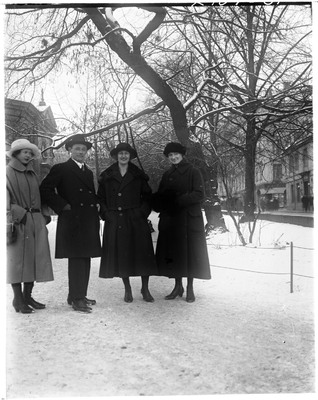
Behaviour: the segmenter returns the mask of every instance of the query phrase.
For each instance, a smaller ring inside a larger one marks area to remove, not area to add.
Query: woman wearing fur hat
[[[48,239],[48,235],[45,219],[41,212],[41,202],[39,188],[39,182],[32,165],[32,160],[41,156],[40,152],[36,145],[32,144],[26,139],[19,139],[12,142],[10,150],[6,153],[11,159],[7,167],[6,173],[7,183],[7,212],[8,222],[13,223],[17,233],[16,240],[7,246],[7,283],[11,284],[14,292],[13,306],[17,312],[30,314],[36,309],[44,309],[45,305],[34,300],[32,296],[32,292],[35,281],[40,282],[53,281],[53,274]]]
[[[160,275],[175,279],[175,286],[171,293],[164,298],[168,300],[174,299],[178,296],[182,297],[184,290],[182,283],[182,277],[187,277],[187,285],[186,302],[195,302],[193,286],[193,279],[211,279],[203,219],[201,208],[201,203],[204,197],[204,187],[200,171],[184,160],[184,156],[186,152],[186,148],[178,142],[172,142],[167,144],[164,150],[164,155],[168,158],[172,165],[163,175],[157,192],[153,197],[153,208],[160,213],[159,230],[156,252],[156,257]]]
[[[154,302],[153,298],[149,291],[148,285],[149,275],[157,275],[157,271],[150,229],[148,225],[147,218],[151,210],[149,203],[152,190],[148,184],[148,176],[130,161],[137,156],[136,151],[127,143],[119,143],[109,154],[117,161],[101,173],[99,180],[98,196],[100,205],[100,216],[105,221],[104,228],[101,263],[99,277],[104,278],[120,277],[123,281],[125,289],[124,301],[129,303],[133,301],[133,297],[129,278],[133,276],[141,276],[142,284],[141,293],[145,302]]]

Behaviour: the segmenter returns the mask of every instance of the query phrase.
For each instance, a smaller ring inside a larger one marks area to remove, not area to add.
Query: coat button
[[[122,207],[118,207],[118,211],[121,211],[122,209]]]

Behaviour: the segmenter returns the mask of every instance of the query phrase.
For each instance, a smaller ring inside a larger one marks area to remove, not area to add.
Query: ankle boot
[[[23,292],[24,298],[26,304],[29,305],[35,309],[43,309],[46,307],[45,304],[40,303],[34,300],[31,296],[34,284],[33,282],[28,282],[24,283],[24,288]]]
[[[170,294],[166,296],[165,297],[166,300],[170,300],[174,299],[178,296],[181,297],[183,296],[184,290],[182,283],[182,278],[176,278],[175,280],[175,284],[174,288]]]
[[[12,304],[16,312],[19,312],[27,314],[32,313],[35,311],[25,303],[22,291],[21,285],[20,283],[16,283],[11,285],[13,289],[14,294],[14,298],[12,302]]]
[[[124,301],[128,303],[134,302],[133,301],[132,291],[130,287],[125,287],[125,290]]]
[[[194,294],[193,287],[189,286],[191,287],[187,287],[186,301],[189,303],[191,303],[195,301],[195,296]]]
[[[141,293],[143,297],[143,299],[147,302],[154,302],[154,299],[151,294],[148,288],[143,288],[141,289]]]

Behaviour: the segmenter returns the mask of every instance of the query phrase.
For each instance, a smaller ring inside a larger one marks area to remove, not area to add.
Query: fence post
[[[290,245],[290,293],[293,293],[293,242],[291,242]]]

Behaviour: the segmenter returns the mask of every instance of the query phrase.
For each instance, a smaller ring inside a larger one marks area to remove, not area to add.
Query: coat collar
[[[191,168],[191,164],[187,162],[183,159],[177,166],[173,165],[169,168],[168,173],[169,174],[176,172],[180,174],[183,174]]]
[[[120,183],[120,190],[125,186],[127,185],[135,179],[139,177],[148,181],[149,177],[140,169],[134,164],[130,162],[129,161],[127,173],[122,177],[119,170],[118,162],[116,162],[106,169],[103,174],[103,178],[107,180],[109,180],[114,179]]]
[[[85,171],[82,171],[76,163],[75,161],[70,158],[66,163],[78,177],[79,179],[89,187],[92,189],[93,189],[91,176],[91,172],[87,167],[85,164]]]
[[[34,172],[33,166],[31,161],[26,165],[22,164],[17,158],[13,157],[10,161],[8,165],[12,167],[14,169],[20,172]]]
[[[116,162],[106,169],[103,174],[106,179],[116,179],[120,181],[122,180],[122,177],[119,170],[118,162]],[[139,177],[139,176],[145,178],[143,179],[149,180],[149,177],[141,170],[135,165],[129,161],[127,173],[128,174],[132,176],[132,178]]]

